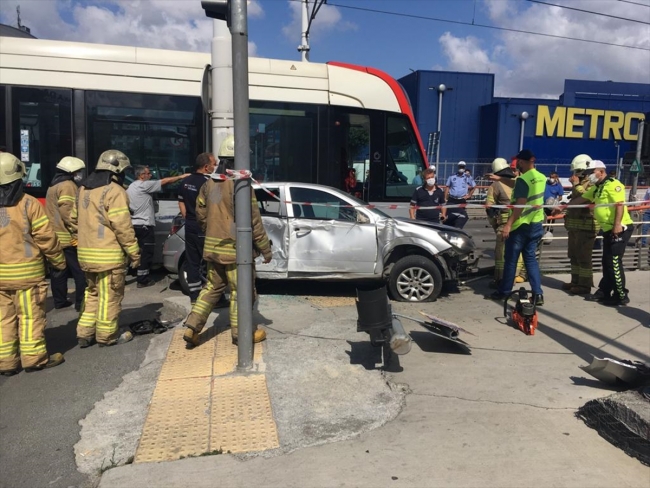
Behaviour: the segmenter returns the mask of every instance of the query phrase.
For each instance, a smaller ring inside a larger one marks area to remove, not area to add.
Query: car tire
[[[181,263],[179,267],[178,278],[181,289],[184,294],[189,296],[190,292],[188,283],[187,278],[187,269],[188,263],[184,256],[181,259]],[[202,287],[207,281],[207,263],[202,260],[201,263],[201,273]]]
[[[391,271],[388,282],[390,294],[394,300],[408,302],[426,302],[433,301],[438,298],[442,290],[443,284],[442,274],[436,264],[431,260],[425,257],[416,255],[412,255],[403,258],[396,262]]]

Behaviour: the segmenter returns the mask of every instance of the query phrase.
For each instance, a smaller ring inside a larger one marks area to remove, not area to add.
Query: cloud
[[[31,28],[32,34],[40,38],[86,42],[205,52],[209,51],[213,31],[212,20],[206,17],[199,1],[184,1],[181,9],[178,1],[160,0],[99,0],[84,2],[77,0],[20,0],[22,23]],[[0,3],[0,19],[14,25],[16,2],[5,0]],[[260,18],[265,15],[259,1],[248,1],[249,18]],[[249,43],[249,50],[257,51],[254,43]]]
[[[310,39],[317,38],[323,35],[328,31],[342,31],[357,30],[357,25],[351,22],[343,20],[343,16],[338,8],[323,4],[316,15],[310,29]],[[287,2],[291,12],[291,22],[282,27],[283,34],[289,39],[299,43],[301,38],[302,24],[302,2],[291,1]],[[313,5],[313,0],[310,0],[310,12]]]
[[[650,51],[646,51],[538,36],[525,33],[497,32],[491,42],[488,37],[482,43],[472,37],[456,37],[449,33],[440,37],[439,42],[448,64],[442,68],[463,71],[487,71],[495,73],[495,92],[497,96],[528,97],[556,97],[563,92],[564,79],[611,80],[615,81],[647,83],[650,78]],[[555,35],[650,48],[650,27],[641,24],[554,7],[507,2],[500,0],[484,0],[483,7],[493,25],[531,32],[541,32]],[[648,8],[620,2],[603,2],[596,0],[554,0],[556,4],[633,19],[647,18]],[[489,47],[482,46],[489,42]]]

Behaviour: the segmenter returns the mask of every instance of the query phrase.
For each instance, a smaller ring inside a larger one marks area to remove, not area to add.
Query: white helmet
[[[26,169],[24,163],[22,162],[11,153],[4,152],[0,154],[0,185],[5,185],[21,179],[26,175]]]
[[[573,158],[570,168],[572,172],[581,171],[585,171],[588,167],[588,163],[592,160],[590,156],[586,154],[579,154]]]
[[[233,135],[228,135],[225,140],[221,143],[218,155],[219,158],[235,158],[235,143]]]
[[[492,173],[496,173],[510,167],[506,159],[502,158],[497,158],[493,160],[492,165]]]
[[[107,170],[117,174],[121,173],[131,166],[129,158],[125,154],[118,150],[111,149],[102,153],[99,158],[95,170]]]
[[[57,164],[56,168],[64,171],[68,173],[73,173],[82,169],[85,169],[85,163],[80,159],[75,157],[69,156],[65,156],[67,157],[62,158],[58,164]]]

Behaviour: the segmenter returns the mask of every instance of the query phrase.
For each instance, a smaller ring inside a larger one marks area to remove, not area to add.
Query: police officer
[[[150,268],[153,261],[155,246],[155,208],[152,193],[160,192],[165,185],[177,182],[189,176],[188,174],[164,178],[160,180],[151,180],[152,174],[148,166],[135,166],[135,181],[129,185],[127,192],[133,225],[141,254],[140,266],[137,271],[137,287],[141,288],[154,285],[155,281],[149,278]]]
[[[119,150],[108,150],[100,155],[94,172],[83,181],[79,192],[78,209],[78,255],[81,268],[84,270],[88,285],[84,303],[77,327],[77,335],[79,346],[86,349],[96,341],[101,346],[109,346],[126,342],[134,338],[129,331],[119,336],[118,319],[124,294],[126,269],[129,259],[134,269],[140,265],[140,252],[130,217],[128,197],[123,187],[125,172],[130,166],[130,160]]]
[[[54,367],[65,361],[61,353],[48,355],[44,333],[46,325],[45,304],[48,286],[45,277],[44,256],[53,268],[52,276],[65,272],[65,257],[55,233],[40,203],[33,197],[23,193],[23,178],[26,174],[25,165],[10,153],[0,153],[0,241],[2,248],[0,255],[0,374],[10,376],[18,373],[21,365],[28,372]]]
[[[521,175],[517,179],[511,197],[511,203],[527,207],[513,208],[502,231],[505,241],[505,260],[503,277],[497,291],[485,298],[497,300],[503,300],[511,294],[519,255],[522,254],[528,277],[537,305],[544,305],[540,271],[536,256],[536,252],[543,235],[544,212],[542,208],[534,208],[543,206],[546,181],[546,176],[535,169],[535,157],[531,150],[525,149],[516,154],[517,165]]]
[[[603,276],[595,293],[587,296],[586,300],[600,302],[605,305],[612,306],[624,305],[629,304],[628,291],[625,287],[625,275],[622,260],[627,244],[633,232],[632,220],[628,212],[627,206],[622,204],[625,200],[626,193],[624,185],[618,180],[607,175],[606,166],[602,161],[595,160],[588,163],[587,169],[583,173],[587,175],[592,186],[579,197],[570,201],[569,206],[591,202],[597,204],[611,204],[594,208],[594,215],[603,231],[603,251],[602,260]]]
[[[466,204],[471,197],[477,185],[471,175],[465,175],[466,163],[461,160],[458,164],[457,174],[451,176],[447,179],[445,191],[445,200],[448,205],[453,205]],[[463,228],[467,222],[468,216],[465,208],[452,208],[447,210],[443,208],[442,215],[445,224],[458,228]]]
[[[67,283],[70,273],[75,280],[75,310],[80,311],[83,302],[86,285],[85,276],[79,265],[77,254],[77,225],[74,216],[76,212],[78,187],[85,175],[85,163],[80,159],[66,155],[56,166],[56,171],[46,195],[45,211],[52,224],[65,256],[67,267],[67,272],[61,273],[59,278],[51,277],[51,286],[55,309],[65,308],[73,304],[67,299]]]
[[[568,255],[571,266],[571,278],[570,282],[562,284],[562,289],[576,295],[589,295],[593,286],[593,278],[592,255],[595,240],[600,227],[593,217],[593,211],[588,208],[573,208],[569,207],[564,218],[565,227],[568,232]],[[586,154],[580,154],[573,158],[571,165],[572,176],[569,178],[573,188],[569,199],[573,200],[581,196],[592,186],[588,178],[584,173],[592,158]]]
[[[203,257],[208,263],[208,282],[202,290],[185,323],[187,328],[184,338],[189,348],[199,345],[199,335],[210,313],[221,297],[227,285],[230,285],[230,323],[233,343],[237,343],[238,336],[237,309],[237,297],[236,232],[234,208],[234,182],[230,180],[211,179],[202,186],[199,192],[196,209],[197,220],[205,234],[205,243]],[[263,226],[256,198],[252,193],[252,232],[254,255],[263,254],[265,264],[272,260],[271,246]],[[234,136],[228,136],[220,146],[219,154],[234,157]],[[255,343],[265,340],[266,334],[264,330],[256,329],[252,337]],[[226,170],[232,163],[230,158],[220,158],[220,165]]]
[[[508,208],[489,208],[494,205],[504,206],[510,204],[515,175],[508,163],[504,158],[496,158],[492,163],[492,175],[495,175],[494,181],[487,190],[486,205],[487,205],[486,211],[489,222],[496,234],[494,279],[490,284],[490,288],[496,288],[499,284],[503,276],[504,263],[505,240],[503,237],[503,229],[508,220],[509,212]],[[525,281],[523,274],[523,262],[520,255],[518,259],[515,283],[521,283]]]
[[[200,153],[196,160],[194,172],[182,182],[177,196],[180,211],[185,221],[185,258],[187,262],[187,281],[189,289],[191,303],[194,304],[202,287],[201,264],[205,237],[196,218],[196,200],[200,189],[206,182],[214,171],[216,166],[216,161],[214,155],[207,153]]]

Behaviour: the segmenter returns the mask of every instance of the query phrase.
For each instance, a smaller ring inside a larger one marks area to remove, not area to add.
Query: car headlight
[[[450,232],[442,232],[442,237],[454,247],[459,251],[463,253],[468,253],[474,249],[473,242],[468,237],[461,234]]]

